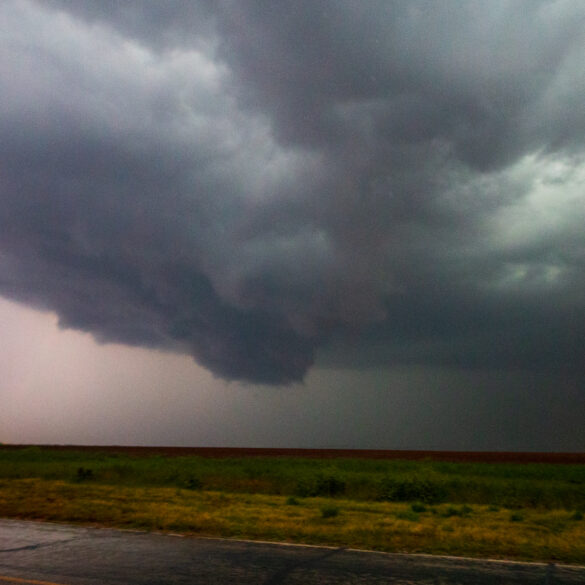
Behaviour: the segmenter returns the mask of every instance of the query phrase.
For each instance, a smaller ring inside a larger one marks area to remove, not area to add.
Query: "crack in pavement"
[[[34,585],[63,585],[57,583],[45,581],[41,581],[32,579],[25,579],[17,577],[3,576],[0,575],[0,581],[3,582],[15,584]]]
[[[72,542],[80,538],[75,537],[70,539],[58,540],[54,541],[45,543],[39,543],[12,548],[4,549],[0,549],[0,553],[5,553],[22,551],[29,550],[37,550],[41,548],[48,547],[60,544]]]
[[[299,568],[313,565],[329,557],[339,553],[345,550],[344,546],[326,552],[318,557],[309,559],[308,560],[296,563],[292,563],[288,566],[278,571],[263,584],[265,585],[282,585],[287,577],[289,575]]]

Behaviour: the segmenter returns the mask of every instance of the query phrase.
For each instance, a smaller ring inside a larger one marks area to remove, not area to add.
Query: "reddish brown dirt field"
[[[194,456],[214,458],[273,457],[291,457],[325,459],[346,458],[410,460],[425,460],[459,462],[516,463],[584,464],[585,464],[585,453],[549,453],[527,452],[482,452],[448,451],[390,450],[341,449],[251,448],[189,447],[97,446],[53,445],[36,446],[42,449],[117,453],[135,456]],[[0,449],[20,449],[30,447],[32,445],[1,445]]]

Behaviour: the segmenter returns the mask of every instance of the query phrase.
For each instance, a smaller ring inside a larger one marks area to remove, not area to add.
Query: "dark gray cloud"
[[[314,361],[351,368],[383,363],[582,372],[585,295],[585,205],[585,74],[585,9],[579,1],[405,2],[83,2],[6,0],[0,8],[2,32],[0,110],[0,294],[57,312],[63,326],[91,332],[98,339],[186,352],[220,377],[275,384],[301,380]]]

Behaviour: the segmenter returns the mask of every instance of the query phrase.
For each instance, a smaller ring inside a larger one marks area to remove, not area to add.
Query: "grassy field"
[[[35,448],[13,450],[0,448],[0,516],[180,532],[191,534],[336,545],[377,550],[551,561],[585,564],[585,465],[455,463],[345,459],[255,458],[214,459],[199,457],[134,457],[114,453],[58,451]]]

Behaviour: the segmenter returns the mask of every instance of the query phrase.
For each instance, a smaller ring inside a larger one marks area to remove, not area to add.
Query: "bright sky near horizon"
[[[585,90],[585,5],[579,0],[443,0],[295,2],[285,5],[255,1],[114,1],[4,0],[0,6],[0,197],[0,442],[585,451]]]

